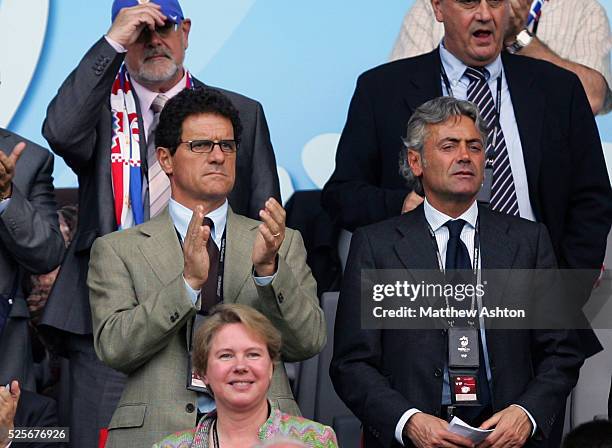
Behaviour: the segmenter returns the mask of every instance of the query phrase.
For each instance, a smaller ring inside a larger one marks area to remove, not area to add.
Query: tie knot
[[[488,72],[486,68],[482,67],[467,67],[464,74],[470,79],[470,82],[486,81],[487,76]]]
[[[451,220],[447,221],[444,225],[445,226],[449,229],[449,237],[452,238],[459,238],[462,230],[466,221],[462,219],[457,219],[459,220]]]
[[[169,98],[163,94],[158,94],[153,101],[154,102],[151,104],[151,108],[155,114],[160,113],[165,105]]]
[[[211,234],[214,228],[214,223],[211,218],[207,217],[204,217],[203,222],[204,225],[209,226],[211,232]]]

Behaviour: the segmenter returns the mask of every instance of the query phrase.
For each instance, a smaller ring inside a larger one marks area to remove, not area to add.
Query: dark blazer
[[[77,231],[48,302],[41,324],[76,334],[91,334],[91,319],[86,278],[90,247],[96,238],[116,230],[110,166],[111,118],[109,99],[112,84],[124,59],[124,54],[117,53],[108,43],[105,38],[101,38],[87,53],[77,67],[68,77],[49,106],[42,131],[54,152],[61,156],[77,175],[79,183],[79,223]],[[237,213],[255,217],[268,197],[273,196],[280,200],[280,191],[274,154],[262,106],[257,102],[241,95],[219,89],[227,95],[239,111],[243,126],[242,142],[237,158],[235,187],[229,197],[230,204]],[[143,139],[141,143],[141,154],[146,155],[146,144]],[[199,86],[204,84],[194,79],[194,83]]]
[[[22,390],[14,419],[14,428],[33,427],[57,428],[59,424],[58,419],[55,401],[48,397],[32,392],[26,390]],[[42,442],[28,442],[15,445],[21,448],[61,448],[67,445],[63,443],[53,442],[48,443]]]
[[[436,253],[427,229],[422,205],[412,212],[357,230],[353,237],[339,300],[335,326],[334,354],[330,370],[331,377],[337,393],[362,422],[367,447],[385,447],[400,446],[394,438],[395,427],[404,412],[413,407],[433,415],[440,415],[444,361],[446,357],[446,337],[443,330],[362,330],[360,316],[360,278],[362,269],[438,269]],[[575,384],[583,358],[576,333],[567,331],[487,330],[487,341],[493,388],[492,405],[496,412],[514,403],[524,406],[535,419],[538,427],[536,438],[546,436],[555,420],[557,411],[563,408],[566,398]],[[482,267],[488,269],[528,269],[554,267],[555,259],[546,229],[543,225],[497,213],[481,207],[479,211]]]
[[[0,383],[4,384],[13,379],[18,379],[24,388],[35,388],[33,373],[31,369],[32,357],[28,326],[29,314],[26,302],[21,287],[21,280],[26,272],[47,273],[56,268],[61,261],[65,250],[64,241],[60,232],[52,184],[53,156],[49,151],[7,130],[0,128],[0,151],[10,154],[17,143],[24,141],[27,145],[16,165],[11,199],[8,206],[0,215],[0,294],[10,295],[17,281],[16,297],[5,328],[0,337]]]
[[[537,221],[547,225],[560,267],[599,269],[603,260],[612,217],[612,196],[598,131],[583,88],[578,78],[572,73],[546,62],[503,52],[502,59],[519,131],[526,168],[530,199]],[[386,64],[366,72],[359,77],[336,155],[336,169],[324,189],[322,199],[325,209],[344,228],[351,230],[400,214],[404,198],[409,191],[398,171],[399,152],[403,147],[400,137],[405,136],[407,121],[419,105],[442,94],[439,53],[437,49],[431,53]]]

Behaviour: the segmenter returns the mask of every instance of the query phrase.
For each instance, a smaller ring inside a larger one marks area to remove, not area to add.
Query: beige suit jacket
[[[154,219],[134,228],[110,234],[96,240],[92,248],[88,280],[96,352],[103,362],[116,369],[128,374],[127,384],[109,426],[108,448],[148,447],[172,432],[196,426],[196,394],[185,387],[187,372],[187,336],[200,303],[193,304],[187,293],[183,276],[183,254],[174,226],[167,210]],[[223,294],[225,303],[245,303],[265,314],[282,333],[283,343],[282,357],[284,361],[295,361],[309,358],[322,350],[326,340],[324,316],[316,295],[316,283],[306,262],[306,253],[300,233],[289,228],[280,249],[277,274],[270,285],[262,287],[255,284],[252,274],[251,252],[260,222],[233,213],[230,208],[228,212],[226,254]],[[271,402],[285,412],[300,414],[293,397],[283,364],[279,363],[275,368],[269,395]]]

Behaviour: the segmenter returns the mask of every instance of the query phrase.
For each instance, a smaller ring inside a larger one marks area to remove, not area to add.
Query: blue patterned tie
[[[487,70],[483,68],[468,67],[465,72],[470,81],[468,88],[467,99],[478,106],[481,116],[489,131],[487,150],[487,154],[495,154],[493,165],[493,171],[492,194],[490,203],[492,209],[511,215],[519,216],[519,210],[514,181],[509,159],[508,151],[501,126],[496,126],[496,113],[494,100],[486,79]]]

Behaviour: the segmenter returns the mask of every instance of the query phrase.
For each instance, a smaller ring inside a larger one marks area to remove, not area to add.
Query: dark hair
[[[238,111],[227,97],[218,90],[206,87],[199,87],[194,89],[184,89],[166,103],[160,115],[160,119],[155,132],[155,145],[170,149],[170,154],[174,154],[181,140],[182,130],[182,123],[190,116],[207,113],[216,114],[227,118],[232,122],[235,142],[240,143],[242,126]]]
[[[565,438],[562,447],[565,448],[612,448],[612,422],[605,420],[594,420],[580,425],[572,430]]]

